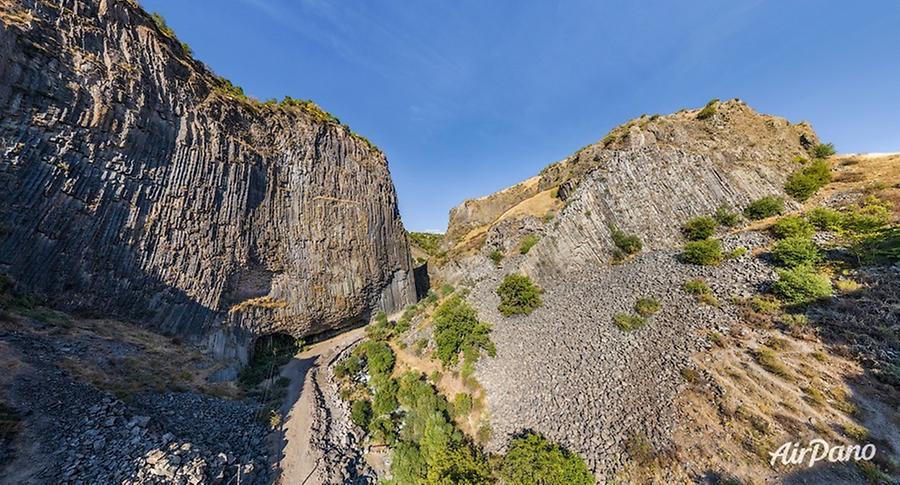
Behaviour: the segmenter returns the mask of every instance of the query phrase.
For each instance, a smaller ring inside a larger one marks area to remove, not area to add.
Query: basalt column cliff
[[[22,288],[66,309],[127,317],[205,343],[218,354],[243,356],[255,335],[281,331],[299,337],[354,324],[377,310],[398,310],[416,298],[409,252],[384,154],[309,101],[256,102],[205,68],[167,29],[132,2],[123,0],[0,1],[0,157],[0,270]]]

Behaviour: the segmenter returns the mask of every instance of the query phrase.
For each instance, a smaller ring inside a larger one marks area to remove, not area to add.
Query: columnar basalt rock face
[[[798,157],[809,157],[808,150],[819,142],[808,123],[791,124],[785,119],[756,113],[740,100],[717,103],[715,115],[698,120],[698,110],[689,110],[664,116],[642,117],[616,128],[600,142],[583,148],[567,159],[549,166],[539,176],[495,194],[466,202],[451,211],[446,244],[448,248],[471,249],[464,242],[472,237],[474,227],[486,234],[502,221],[496,216],[551,188],[566,206],[555,212],[530,216],[546,216],[544,234],[522,263],[522,269],[535,276],[562,274],[582,266],[608,262],[615,248],[611,236],[614,227],[639,236],[648,250],[669,249],[681,244],[680,225],[691,217],[713,214],[721,205],[737,211],[754,199],[768,195],[784,196],[783,185],[788,175],[799,167]],[[480,252],[500,246],[496,244]]]
[[[66,308],[127,316],[180,335],[203,337],[219,354],[242,349],[254,335],[278,331],[300,337],[355,323],[377,310],[396,311],[416,298],[408,246],[398,212],[396,196],[384,155],[337,121],[306,105],[260,104],[229,93],[222,83],[133,2],[125,0],[20,0],[0,2],[0,112],[0,270],[22,287]]]

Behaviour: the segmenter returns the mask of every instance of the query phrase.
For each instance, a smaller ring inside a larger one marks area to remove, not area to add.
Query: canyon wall
[[[395,311],[416,300],[409,252],[386,159],[377,148],[310,102],[261,103],[246,97],[199,62],[171,32],[130,0],[0,1],[0,113],[0,270],[21,288],[50,303],[76,312],[125,317],[205,344],[218,355],[243,357],[254,336],[278,331],[301,337],[355,324],[377,311]]]
[[[685,110],[668,115],[642,116],[616,128],[599,142],[584,147],[565,160],[549,165],[537,176],[498,193],[463,203],[452,211],[445,244],[452,256],[442,275],[451,281],[473,272],[471,257],[484,261],[484,256],[497,249],[506,253],[527,233],[534,233],[541,238],[520,262],[521,269],[535,276],[565,273],[585,265],[609,263],[615,248],[611,235],[613,227],[640,237],[646,250],[674,249],[683,243],[680,226],[691,217],[714,214],[720,206],[737,213],[751,201],[769,194],[786,198],[783,187],[788,175],[799,168],[819,140],[808,123],[793,124],[782,118],[757,113],[741,100],[710,103],[715,111],[709,116],[699,116],[700,110]],[[556,206],[547,201],[550,195],[559,201]]]

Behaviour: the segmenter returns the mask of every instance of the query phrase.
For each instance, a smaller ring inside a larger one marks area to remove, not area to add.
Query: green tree
[[[514,485],[577,484],[595,484],[594,478],[584,462],[578,455],[569,452],[558,445],[549,441],[540,435],[530,433],[512,440],[507,453],[502,459],[500,466],[500,475],[508,483]]]
[[[511,274],[505,277],[496,291],[500,298],[500,303],[498,309],[504,316],[509,316],[517,314],[529,314],[535,309],[542,305],[542,301],[540,295],[542,290],[536,285],[532,281],[527,275]]]
[[[372,411],[371,410],[371,406],[368,400],[355,400],[351,405],[351,421],[364,430],[368,429],[369,422],[371,418]]]
[[[458,295],[449,298],[437,308],[434,314],[434,337],[437,358],[445,365],[455,365],[458,361],[459,353],[467,348],[482,349],[492,356],[496,355],[496,349],[489,337],[490,325],[478,320],[476,310]]]

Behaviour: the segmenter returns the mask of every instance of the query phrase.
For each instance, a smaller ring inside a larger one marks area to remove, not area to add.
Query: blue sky
[[[196,57],[258,98],[310,98],[381,147],[388,156],[405,226],[411,230],[444,230],[449,209],[467,198],[488,194],[535,174],[543,167],[601,138],[609,129],[643,113],[667,113],[704,104],[711,98],[741,98],[760,111],[811,122],[823,140],[833,142],[840,152],[900,152],[900,2],[892,0],[862,2],[800,1],[683,1],[367,0],[141,0],[147,10],[160,12],[182,40],[190,44]]]

